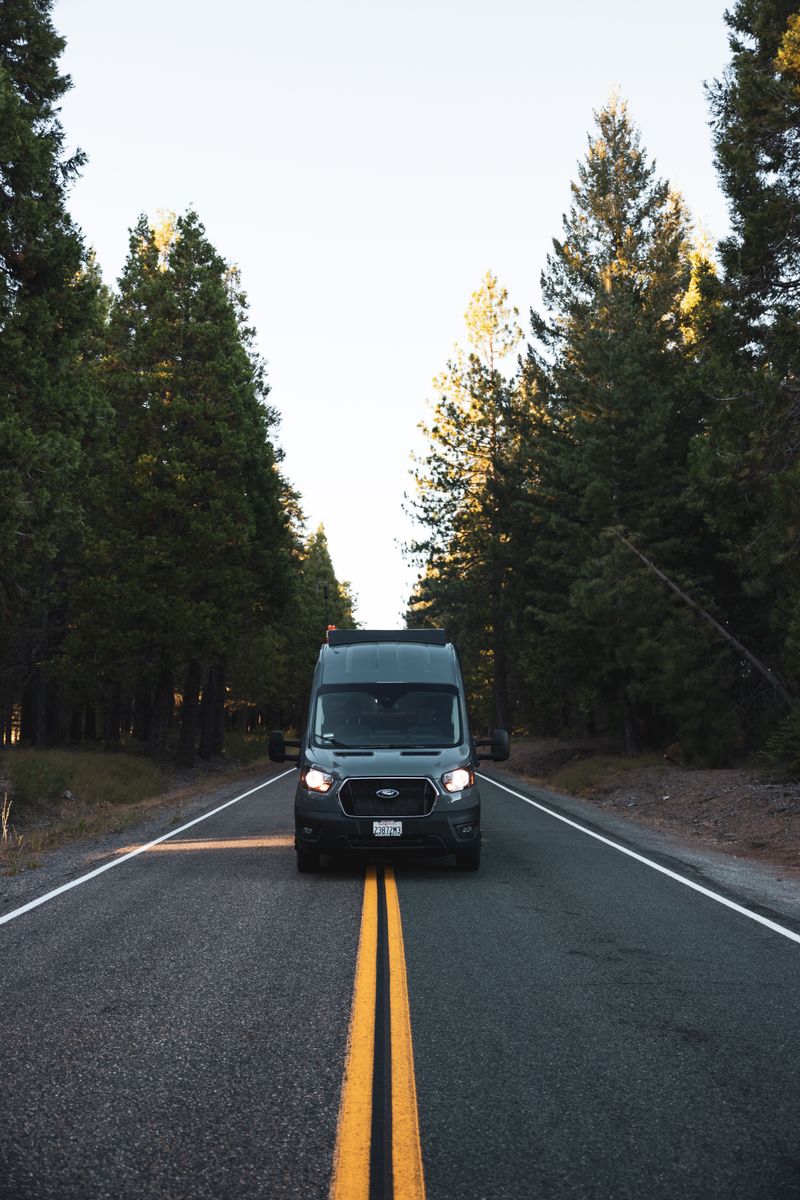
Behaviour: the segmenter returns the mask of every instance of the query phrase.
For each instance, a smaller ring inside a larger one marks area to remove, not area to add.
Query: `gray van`
[[[295,799],[295,844],[300,872],[317,870],[321,855],[348,852],[454,855],[458,868],[477,871],[481,856],[480,798],[474,770],[479,759],[505,760],[509,753],[508,732],[496,729],[493,738],[474,740],[470,733],[463,680],[457,652],[444,630],[425,629],[393,631],[331,630],[321,650],[313,679],[306,731],[302,740],[287,741],[280,730],[270,734],[269,757],[276,763],[294,759],[301,769]]]

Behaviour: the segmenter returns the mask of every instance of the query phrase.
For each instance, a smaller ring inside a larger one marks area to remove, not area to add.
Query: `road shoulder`
[[[688,878],[778,921],[787,921],[800,930],[800,885],[796,878],[787,876],[782,870],[747,858],[695,846],[673,833],[665,833],[606,810],[582,798],[560,794],[533,783],[522,775],[493,767],[485,772],[487,777],[514,789],[559,813],[641,854],[686,874]]]
[[[94,837],[72,841],[46,851],[42,854],[37,866],[11,874],[0,875],[0,916],[28,903],[33,899],[62,885],[99,866],[123,847],[155,839],[197,816],[209,811],[258,783],[281,773],[285,767],[264,762],[225,773],[197,779],[195,783],[181,786],[160,796],[141,819],[117,831]]]

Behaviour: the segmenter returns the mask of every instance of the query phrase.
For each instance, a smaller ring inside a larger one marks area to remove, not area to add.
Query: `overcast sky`
[[[433,396],[431,381],[461,340],[466,303],[488,268],[497,274],[524,318],[538,299],[538,277],[569,200],[569,189],[597,110],[617,84],[661,174],[682,191],[693,213],[716,239],[727,229],[726,212],[713,169],[703,82],[718,76],[728,57],[721,0],[572,0],[568,5],[541,0],[405,0],[401,3],[306,0],[136,0],[56,0],[52,20],[68,42],[63,64],[75,83],[61,110],[69,146],[84,148],[90,160],[71,197],[71,210],[95,248],[107,282],[116,282],[127,251],[128,230],[140,213],[196,208],[218,252],[239,265],[281,420],[285,472],[301,493],[310,528],[325,525],[337,576],[350,580],[359,600],[358,617],[368,627],[393,627],[401,617],[413,579],[398,546],[411,532],[402,509],[412,450],[423,448],[416,428]]]

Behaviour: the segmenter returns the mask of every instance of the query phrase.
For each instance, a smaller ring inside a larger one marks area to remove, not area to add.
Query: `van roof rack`
[[[328,632],[328,644],[332,646],[384,642],[416,643],[445,646],[448,640],[445,629],[409,629],[397,630],[333,629]]]

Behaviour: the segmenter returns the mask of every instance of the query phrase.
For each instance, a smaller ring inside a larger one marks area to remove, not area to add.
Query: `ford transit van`
[[[481,855],[480,796],[474,772],[479,759],[506,760],[509,752],[508,732],[497,729],[492,740],[471,738],[463,680],[457,651],[442,629],[394,631],[331,630],[320,653],[313,679],[305,734],[300,741],[287,741],[279,730],[270,735],[269,755],[276,763],[295,757],[300,770],[295,799],[295,844],[299,871],[317,870],[321,855],[347,852],[453,855],[459,869],[478,870]]]

